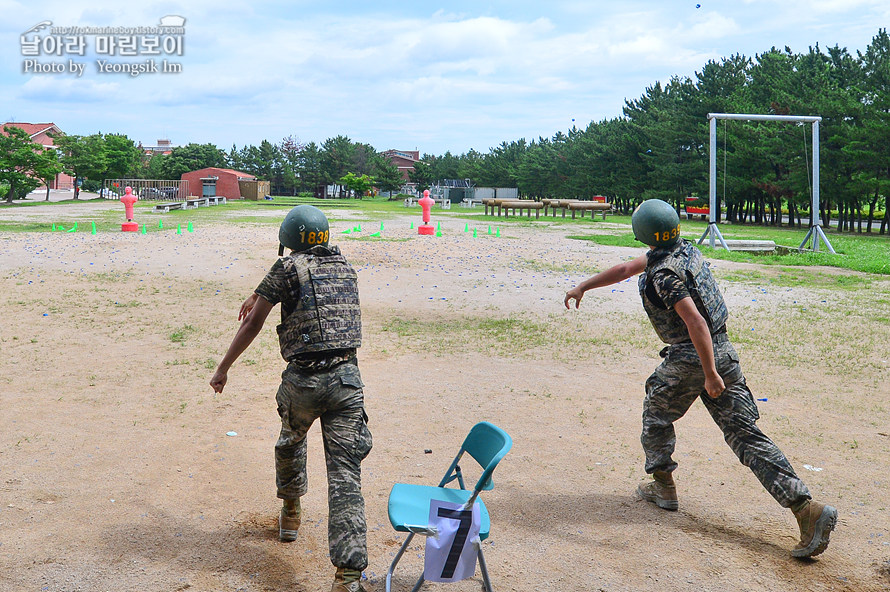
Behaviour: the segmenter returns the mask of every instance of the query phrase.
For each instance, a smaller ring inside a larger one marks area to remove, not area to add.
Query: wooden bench
[[[518,209],[519,215],[521,217],[522,210],[526,211],[529,218],[532,210],[535,210],[536,218],[540,218],[540,210],[544,208],[544,203],[530,200],[504,200],[499,205],[499,211],[498,215],[500,216],[500,211],[503,210],[505,219],[509,216],[509,211],[512,209],[515,216]]]
[[[227,202],[227,198],[224,196],[211,196],[206,198],[209,205],[225,205]]]
[[[154,212],[169,213],[170,210],[185,209],[185,202],[172,202],[170,203],[156,204],[154,207]]]
[[[577,211],[581,211],[581,217],[584,218],[584,212],[589,211],[591,212],[591,217],[592,219],[596,212],[601,212],[603,220],[605,220],[606,212],[611,210],[611,204],[591,201],[578,201],[567,204],[567,209],[572,212],[572,219],[575,219],[575,215]]]
[[[700,215],[703,220],[709,217],[710,211],[709,205],[697,206],[695,204],[700,201],[699,198],[693,197],[687,197],[684,205],[687,219],[691,219],[695,215]]]
[[[195,197],[193,198],[188,198],[186,201],[185,209],[195,209],[199,207],[209,207],[209,198],[205,197],[201,197],[199,198]]]

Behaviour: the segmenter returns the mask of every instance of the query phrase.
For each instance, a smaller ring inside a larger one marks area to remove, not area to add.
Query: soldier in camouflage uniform
[[[737,355],[726,334],[727,309],[718,287],[700,251],[690,242],[679,238],[679,218],[672,206],[660,200],[647,200],[633,213],[632,224],[636,238],[651,248],[646,254],[595,275],[568,292],[564,301],[566,308],[573,299],[577,308],[586,290],[612,284],[639,274],[639,291],[646,311],[659,337],[668,345],[659,353],[664,360],[646,382],[641,441],[646,455],[645,470],[655,478],[642,484],[636,489],[639,496],[663,509],[678,510],[678,499],[672,473],[678,465],[672,458],[676,442],[673,423],[684,415],[696,398],[700,398],[723,433],[726,441],[743,464],[749,467],[769,493],[784,507],[792,509],[800,527],[800,541],[792,551],[793,557],[812,557],[826,550],[838,514],[834,508],[811,500],[810,493],[779,448],[756,425],[759,415],[754,399],[746,384]]]
[[[331,592],[362,592],[361,573],[367,566],[366,525],[361,487],[361,462],[370,452],[372,441],[363,404],[363,384],[357,364],[356,351],[361,341],[361,323],[356,273],[336,247],[328,247],[329,227],[324,214],[314,206],[303,205],[292,208],[282,224],[279,233],[281,256],[285,247],[292,250],[290,255],[277,260],[255,291],[242,305],[238,319],[243,321],[232,343],[211,380],[215,392],[222,392],[227,380],[228,369],[258,334],[273,306],[281,303],[281,323],[277,328],[282,356],[288,362],[276,398],[282,426],[275,450],[277,496],[284,501],[279,517],[279,539],[285,542],[296,540],[301,520],[300,498],[307,492],[306,459],[306,434],[315,420],[320,417],[327,469],[329,515],[328,536],[331,561],[337,569]]]

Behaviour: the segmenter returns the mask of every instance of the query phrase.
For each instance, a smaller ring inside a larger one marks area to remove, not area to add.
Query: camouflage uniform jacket
[[[644,307],[656,332],[663,342],[670,344],[686,343],[691,341],[686,324],[672,306],[683,297],[691,296],[699,312],[706,319],[712,336],[724,330],[728,315],[726,306],[718,286],[700,252],[691,242],[682,239],[672,247],[651,250],[648,254],[647,267],[639,279],[638,286]],[[671,292],[678,293],[679,297],[667,303],[658,295]],[[668,290],[666,284],[676,284],[681,290]]]
[[[355,351],[361,344],[361,318],[356,273],[337,247],[314,246],[310,250],[293,253],[278,260],[257,288],[256,293],[273,304],[282,303],[281,322],[277,327],[282,358],[310,371],[321,371],[355,358]]]

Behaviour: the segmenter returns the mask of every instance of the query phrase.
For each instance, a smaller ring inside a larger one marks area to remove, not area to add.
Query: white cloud
[[[24,100],[48,103],[56,103],[61,102],[94,104],[106,102],[120,103],[119,97],[125,94],[120,83],[113,81],[82,79],[45,74],[33,76],[24,83],[19,92],[19,96]]]
[[[729,36],[733,36],[742,32],[738,23],[732,18],[716,12],[707,12],[702,19],[695,23],[687,29],[680,28],[679,34],[687,36],[685,40],[687,42],[695,40],[716,39],[718,40]]]
[[[274,2],[221,3],[217,0],[197,0],[186,5],[121,3],[117,0],[97,0],[78,6],[70,2],[0,0],[0,12],[13,16],[0,26],[0,47],[13,48],[0,57],[0,94],[10,98],[13,112],[42,113],[35,119],[74,117],[78,125],[127,126],[119,131],[151,141],[164,128],[176,142],[213,141],[222,146],[241,145],[295,133],[305,140],[320,140],[341,133],[382,148],[424,137],[424,151],[481,149],[520,137],[550,136],[559,129],[619,115],[625,97],[636,98],[655,80],[667,81],[673,74],[691,76],[709,60],[739,52],[751,56],[775,45],[800,51],[813,44],[865,47],[890,9],[877,0],[747,1],[740,3],[696,3],[568,1],[477,6],[458,0],[446,10],[430,14],[417,3],[394,9],[358,3],[325,8],[315,2],[298,5]],[[76,80],[64,76],[32,77],[22,75],[17,36],[44,18],[60,25],[152,25],[169,13],[187,18],[183,74],[129,77],[93,73]]]

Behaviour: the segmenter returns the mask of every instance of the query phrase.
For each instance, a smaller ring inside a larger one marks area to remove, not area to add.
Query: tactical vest
[[[356,272],[341,254],[337,247],[329,248],[317,246],[308,250],[293,254],[283,260],[287,289],[295,306],[294,310],[284,318],[277,328],[282,355],[287,361],[303,354],[333,350],[357,348],[361,345],[361,319]]]
[[[638,285],[643,305],[656,332],[662,341],[669,344],[683,343],[691,340],[686,324],[673,308],[668,309],[658,296],[648,279],[662,269],[670,270],[683,281],[699,312],[706,320],[712,336],[724,327],[728,317],[728,311],[718,286],[700,252],[693,244],[686,240],[682,240],[665,256],[648,264],[646,269],[639,279]]]

